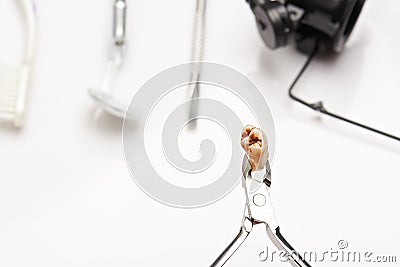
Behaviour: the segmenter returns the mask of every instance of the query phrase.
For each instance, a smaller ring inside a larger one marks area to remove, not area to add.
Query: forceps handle
[[[311,265],[304,260],[301,256],[289,243],[282,235],[279,227],[274,230],[276,231],[273,231],[267,224],[267,233],[269,237],[274,244],[278,249],[282,251],[287,252],[288,258],[289,263],[294,267],[312,267]]]
[[[248,236],[250,232],[246,231],[243,225],[240,230],[238,234],[234,239],[228,246],[218,257],[210,266],[211,267],[220,267],[224,266],[227,262],[233,255],[244,242]]]

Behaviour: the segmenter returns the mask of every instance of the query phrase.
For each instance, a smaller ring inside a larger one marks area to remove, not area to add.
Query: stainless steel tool
[[[193,62],[193,66],[191,75],[191,83],[188,90],[188,96],[190,100],[193,100],[199,97],[199,93],[200,87],[199,81],[201,72],[201,64],[197,64],[195,63],[203,61],[204,53],[204,39],[205,35],[206,15],[206,10],[207,0],[197,0],[195,17],[193,35],[192,52],[192,56],[191,61]],[[189,120],[194,120],[197,117],[198,111],[198,101],[191,101],[189,116]]]
[[[245,156],[242,166],[242,184],[244,189],[246,201],[242,224],[239,233],[223,252],[222,252],[211,266],[214,267],[224,266],[244,242],[247,238],[254,227],[260,225],[266,228],[267,235],[276,247],[281,251],[283,251],[290,264],[295,267],[311,267],[311,265],[304,260],[281,234],[280,228],[275,216],[271,201],[269,192],[271,184],[271,170],[269,162],[268,160],[264,168],[265,173],[263,177],[259,178],[255,177],[255,172],[253,172],[247,156]]]
[[[125,0],[116,0],[114,4],[113,29],[113,42],[107,65],[107,69],[101,88],[91,89],[87,92],[100,108],[117,117],[122,118],[130,114],[125,114],[127,105],[122,104],[121,102],[114,98],[112,91],[112,84],[116,77],[117,72],[121,65],[123,60],[123,53],[126,37],[126,12],[127,6]]]

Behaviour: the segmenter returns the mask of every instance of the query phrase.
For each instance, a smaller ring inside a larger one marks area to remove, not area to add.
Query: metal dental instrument
[[[252,170],[251,162],[247,156],[245,156],[242,165],[242,185],[244,189],[246,201],[242,224],[239,232],[232,242],[228,246],[220,255],[210,267],[215,267],[224,266],[227,262],[241,246],[248,237],[254,226],[261,225],[266,228],[267,235],[278,249],[283,252],[289,263],[294,267],[312,267],[295,250],[281,234],[279,225],[276,219],[270,198],[269,190],[271,185],[271,170],[269,160],[266,161],[265,168],[262,170],[266,172],[262,178],[255,176],[256,172]]]
[[[125,0],[116,0],[114,4],[113,31],[113,43],[109,57],[106,73],[101,89],[89,89],[88,93],[100,108],[117,117],[124,119],[127,105],[121,103],[113,97],[111,87],[119,68],[122,64],[126,33],[126,12],[127,6]],[[126,114],[127,117],[130,114]]]
[[[192,55],[191,62],[199,62],[203,61],[204,51],[205,20],[207,0],[197,0],[196,8],[196,12],[194,24],[193,40],[192,49]],[[201,64],[193,64],[192,74],[191,80],[192,82],[189,87],[188,92],[189,99],[191,100],[195,99],[199,97],[199,88],[200,68]],[[189,116],[189,120],[192,120],[196,118],[198,113],[198,101],[192,101],[190,107]],[[193,122],[195,123],[195,119]]]

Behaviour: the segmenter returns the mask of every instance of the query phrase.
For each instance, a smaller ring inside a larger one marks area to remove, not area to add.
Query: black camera
[[[283,47],[290,43],[295,43],[300,51],[307,53],[311,53],[318,44],[318,50],[340,52],[343,48],[355,25],[365,3],[365,0],[247,0],[252,10],[255,15],[259,31],[265,43],[272,49]]]

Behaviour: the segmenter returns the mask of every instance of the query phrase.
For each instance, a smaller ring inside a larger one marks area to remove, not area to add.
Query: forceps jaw
[[[252,172],[250,164],[245,156],[242,167],[243,179],[243,184],[245,188],[246,198],[246,206],[244,214],[244,217],[250,219],[252,226],[259,225],[263,225],[266,229],[268,237],[276,247],[287,255],[288,262],[294,267],[311,267],[295,250],[286,240],[281,234],[279,225],[276,219],[273,208],[269,190],[271,185],[271,168],[268,160],[266,163],[265,168],[265,173],[261,181],[255,180],[252,176]],[[250,185],[255,182],[259,183],[256,190],[250,191]]]
[[[242,163],[242,176],[245,178],[252,179],[252,168],[250,162],[247,157],[248,156],[245,156]],[[270,187],[272,182],[271,169],[270,164],[268,159],[263,170],[264,172],[265,170],[264,178],[262,182],[269,188]]]
[[[242,167],[242,184],[244,188],[246,198],[246,202],[244,214],[244,218],[249,218],[254,224],[267,223],[272,227],[278,227],[277,221],[275,217],[269,192],[269,188],[271,184],[271,170],[269,162],[267,160],[265,167],[265,175],[259,180],[252,176],[256,172],[252,172],[252,168],[250,163],[246,155],[243,160]]]

